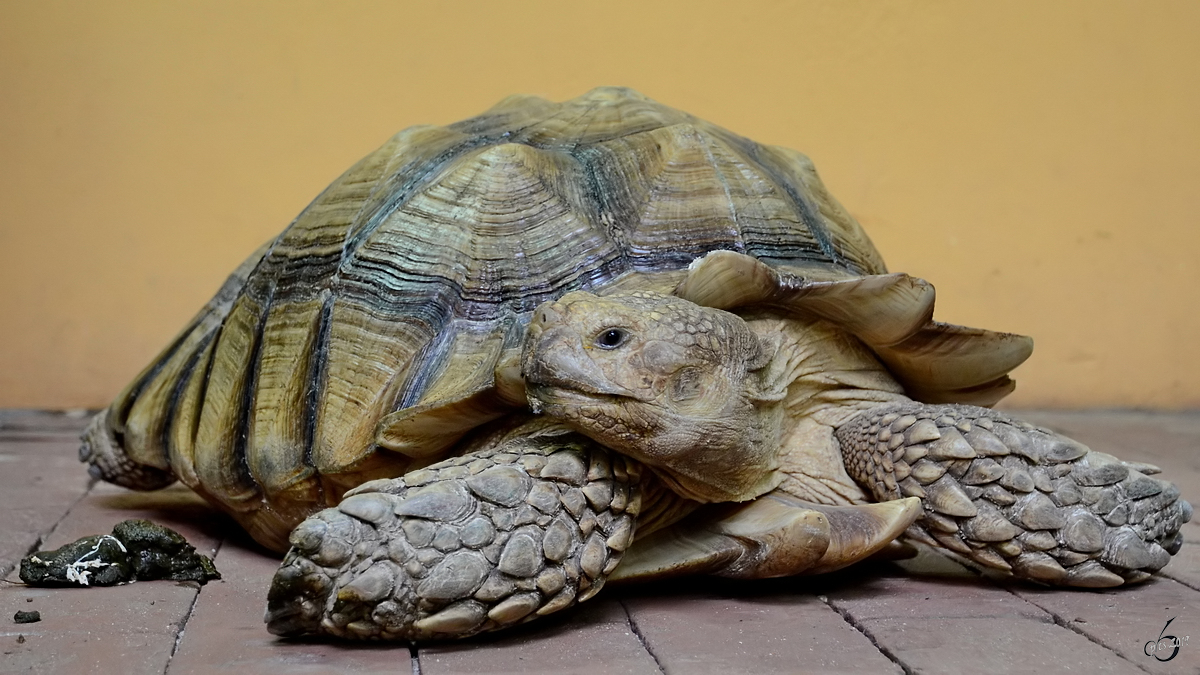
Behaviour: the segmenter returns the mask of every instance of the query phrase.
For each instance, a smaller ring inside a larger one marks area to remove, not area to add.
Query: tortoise
[[[1008,373],[1032,353],[1030,338],[933,321],[934,287],[908,275],[889,272],[863,229],[824,188],[808,158],[792,150],[761,145],[623,88],[601,88],[560,104],[529,96],[509,97],[481,115],[446,127],[414,127],[401,132],[338,178],[278,236],[249,257],[189,325],[87,428],[80,454],[94,476],[134,489],[157,489],[179,480],[231,516],[264,547],[287,554],[268,592],[267,629],[280,635],[325,634],[358,639],[411,640],[468,636],[541,617],[592,597],[607,582],[696,574],[759,578],[831,571],[894,549],[902,536],[1035,582],[1104,588],[1144,580],[1178,551],[1191,508],[1151,465],[1128,463],[989,408],[1015,387]]]

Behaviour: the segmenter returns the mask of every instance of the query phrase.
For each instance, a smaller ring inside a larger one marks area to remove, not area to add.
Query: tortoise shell
[[[335,180],[277,237],[252,255],[172,344],[98,417],[98,432],[145,470],[131,487],[159,487],[175,477],[232,515],[266,546],[285,551],[287,532],[307,514],[337,502],[345,491],[369,479],[402,475],[417,461],[382,440],[391,421],[438,408],[458,390],[488,391],[503,355],[518,347],[533,308],[575,289],[602,293],[633,288],[671,292],[693,260],[713,250],[743,252],[786,274],[822,282],[885,273],[884,263],[861,228],[824,189],[807,157],[790,150],[758,144],[625,89],[602,88],[561,104],[526,96],[508,98],[481,115],[446,127],[419,126],[402,131]],[[517,396],[472,399],[473,412],[450,439],[524,404]],[[425,455],[454,452],[444,442]]]

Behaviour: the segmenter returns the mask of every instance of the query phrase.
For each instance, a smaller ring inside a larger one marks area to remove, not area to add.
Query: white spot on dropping
[[[123,553],[128,552],[120,540],[110,535],[102,535],[98,540],[95,546],[75,561],[66,567],[66,575],[67,581],[85,586],[89,586],[90,569],[111,566],[112,564],[97,559],[87,560],[90,556],[97,554],[101,545],[106,539],[114,541]]]

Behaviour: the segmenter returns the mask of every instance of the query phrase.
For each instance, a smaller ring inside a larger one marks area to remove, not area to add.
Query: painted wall
[[[417,123],[447,123],[475,114],[511,92],[535,93],[560,101],[602,84],[623,84],[757,140],[801,149],[813,158],[833,193],[862,221],[893,268],[930,279],[939,289],[939,319],[1035,335],[1038,347],[1010,401],[1018,405],[1200,407],[1199,315],[1192,297],[1200,278],[1200,3],[1188,1],[810,2],[725,3],[708,0],[493,3],[449,2],[39,2],[0,2],[0,406],[67,407],[103,405],[174,335],[245,255],[285,226],[328,182],[398,129]]]

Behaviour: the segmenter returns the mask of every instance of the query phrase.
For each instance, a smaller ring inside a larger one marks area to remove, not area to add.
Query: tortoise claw
[[[754,501],[706,508],[674,526],[655,532],[637,541],[613,576],[613,581],[640,581],[689,574],[706,574],[747,579],[823,573],[836,570],[871,556],[886,547],[904,532],[921,514],[920,500],[909,498],[881,503],[851,506],[831,506],[805,502],[777,489]]]

